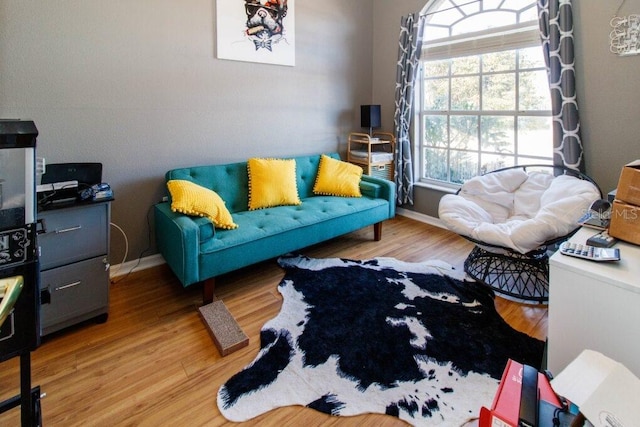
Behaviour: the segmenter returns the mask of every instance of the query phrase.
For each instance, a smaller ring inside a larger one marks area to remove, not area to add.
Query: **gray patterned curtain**
[[[425,16],[419,16],[416,22],[416,14],[409,14],[401,19],[401,29],[400,34],[395,93],[394,129],[396,140],[395,165],[396,201],[397,205],[409,204],[413,205],[413,173],[412,148],[409,134],[412,115],[414,85],[417,73],[422,45],[422,34],[425,20]]]
[[[538,0],[539,24],[551,91],[553,121],[554,165],[567,167],[584,172],[584,159],[576,94],[573,28],[573,13],[571,0]]]

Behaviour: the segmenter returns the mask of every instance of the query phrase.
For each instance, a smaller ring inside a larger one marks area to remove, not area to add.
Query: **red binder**
[[[509,359],[506,366],[497,392],[494,398],[491,408],[481,407],[480,414],[479,427],[518,427],[521,394],[522,388],[522,379],[523,365],[513,360]],[[561,407],[561,403],[552,388],[547,377],[542,373],[538,373],[538,383],[539,399],[546,401],[554,406]]]

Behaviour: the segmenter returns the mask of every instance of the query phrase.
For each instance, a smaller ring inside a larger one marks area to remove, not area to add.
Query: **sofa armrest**
[[[389,218],[395,217],[396,201],[396,196],[395,183],[391,181],[384,179],[368,175],[362,175],[360,186],[362,194],[368,197],[386,199],[389,203]]]
[[[195,221],[187,215],[172,212],[169,202],[155,204],[154,210],[155,216],[155,235],[157,248],[167,263],[185,287],[189,285],[200,281],[198,264],[199,260],[200,230]]]

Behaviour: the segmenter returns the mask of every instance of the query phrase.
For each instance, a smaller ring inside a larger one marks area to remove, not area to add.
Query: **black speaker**
[[[79,184],[83,184],[86,186],[90,186],[96,184],[100,184],[102,181],[102,163],[54,163],[46,165],[46,171],[41,178],[41,183],[44,184],[68,181],[77,180]]]
[[[381,127],[381,105],[361,105],[361,127],[366,128],[377,128]]]

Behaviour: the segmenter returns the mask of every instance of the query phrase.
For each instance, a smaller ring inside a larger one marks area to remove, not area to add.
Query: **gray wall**
[[[619,174],[623,165],[640,157],[640,56],[620,57],[609,52],[610,21],[623,1],[573,0],[576,44],[576,60],[578,99],[581,116],[581,130],[585,150],[586,172],[596,180],[605,193],[616,187]],[[389,79],[395,79],[395,62],[397,58],[397,48],[398,28],[401,16],[410,12],[418,12],[426,5],[426,0],[374,0],[373,102],[382,104],[385,126],[391,129],[393,122],[394,86],[389,84]],[[415,206],[406,208],[437,217],[437,207],[442,193],[417,186],[415,193]],[[640,14],[640,0],[626,0],[618,15]]]
[[[578,98],[581,116],[582,135],[584,140],[587,172],[597,181],[605,192],[615,188],[623,165],[635,159],[640,159],[640,55],[621,57],[609,52],[609,34],[611,30],[609,22],[622,2],[613,2],[594,0],[575,0],[576,38],[576,65],[578,76]],[[640,0],[626,0],[618,15],[640,14]]]
[[[408,12],[421,10],[427,0],[327,0],[322,2],[296,1],[296,67],[287,67],[215,59],[215,0],[113,0],[0,0],[0,118],[33,118],[40,131],[38,154],[49,162],[96,161],[104,163],[104,178],[115,190],[112,221],[124,229],[130,241],[129,261],[135,259],[147,246],[147,211],[164,193],[163,173],[170,168],[242,160],[250,156],[304,154],[345,149],[346,134],[359,128],[359,104],[382,103],[384,129],[392,129],[399,21]],[[588,171],[605,190],[615,188],[621,165],[640,156],[639,143],[640,56],[620,58],[608,52],[609,22],[620,2],[574,0],[575,8],[578,91]],[[437,217],[437,206],[442,193],[417,187],[414,210]],[[117,231],[112,230],[112,263],[119,263],[124,253],[124,241]],[[640,0],[627,0],[619,14],[640,13]]]
[[[130,245],[128,260],[134,260],[148,245],[147,211],[165,194],[163,175],[170,168],[244,160],[251,156],[281,156],[345,150],[347,133],[359,124],[359,105],[371,103],[372,0],[297,1],[295,19],[296,41],[296,67],[218,60],[215,55],[216,0],[0,0],[0,118],[33,118],[39,130],[37,153],[48,162],[103,162],[104,180],[112,184],[116,199],[112,206],[112,221],[126,231]],[[112,230],[111,263],[120,263],[124,254],[124,240],[118,231]]]

